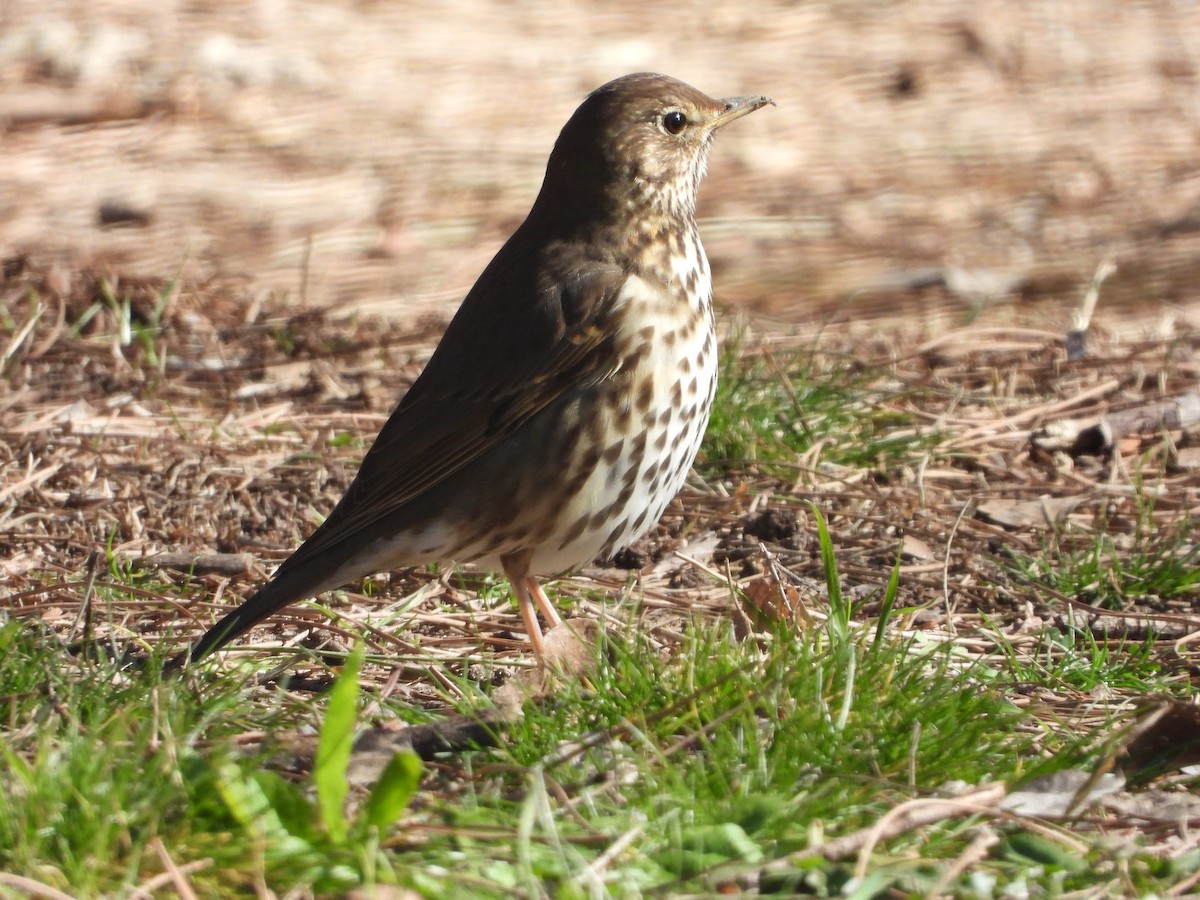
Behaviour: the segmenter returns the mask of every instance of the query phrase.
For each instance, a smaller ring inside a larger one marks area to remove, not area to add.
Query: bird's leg
[[[542,631],[537,616],[533,601],[529,594],[527,584],[523,580],[510,578],[510,582],[517,597],[518,606],[536,659],[542,659],[544,654],[544,644]]]
[[[533,599],[551,627],[552,628],[562,623],[562,618],[546,594],[543,588],[534,576],[530,575],[525,577],[527,588]]]
[[[549,602],[533,577],[528,574],[529,553],[523,553],[516,556],[501,557],[501,562],[505,575],[508,579],[518,602],[518,607],[524,623],[535,657],[541,661],[544,654],[543,634],[537,618],[535,603],[544,610]]]

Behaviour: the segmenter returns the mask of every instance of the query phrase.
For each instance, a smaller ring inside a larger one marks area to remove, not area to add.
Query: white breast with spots
[[[576,567],[629,545],[656,524],[684,482],[702,441],[715,391],[718,361],[712,311],[710,274],[703,250],[698,247],[675,275],[676,283],[693,302],[683,302],[679,290],[668,291],[641,277],[631,276],[623,288],[618,302],[627,304],[624,363],[630,384],[610,410],[607,432],[612,436],[578,491],[559,511],[553,539],[543,542],[534,553],[531,569],[538,574],[552,574]]]

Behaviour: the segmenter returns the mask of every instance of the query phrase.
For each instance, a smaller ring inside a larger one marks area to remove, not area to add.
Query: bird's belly
[[[685,480],[703,438],[716,385],[717,357],[706,266],[701,266],[700,302],[694,307],[634,277],[626,286],[627,314],[612,356],[619,362],[606,378],[570,389],[482,457],[411,503],[406,520],[421,527],[397,530],[361,549],[355,562],[418,564],[443,559],[500,572],[503,558],[528,554],[531,574],[552,575],[576,568],[629,545],[656,524]]]
[[[702,442],[715,389],[717,364],[712,330],[700,326],[677,342],[671,353],[653,352],[625,375],[626,383],[600,385],[580,398],[579,411],[585,420],[589,413],[602,416],[600,427],[583,428],[574,448],[564,448],[562,467],[578,489],[569,492],[536,531],[531,567],[534,574],[549,575],[575,568],[628,546],[656,524],[684,482]]]
[[[497,447],[480,470],[465,471],[444,484],[421,527],[406,529],[369,543],[352,556],[354,565],[376,570],[448,559],[494,572],[502,571],[501,557],[531,551],[530,573],[550,576],[580,567],[629,545],[656,524],[684,482],[702,441],[716,385],[715,341],[711,330],[698,326],[694,341],[682,340],[675,354],[654,353],[618,376],[582,390],[536,415],[502,447]],[[523,464],[530,455],[545,461],[541,468]]]

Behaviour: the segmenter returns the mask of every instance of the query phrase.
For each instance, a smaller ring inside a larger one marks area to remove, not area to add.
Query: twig
[[[146,557],[129,557],[129,565],[135,569],[171,569],[195,575],[215,574],[230,577],[249,575],[253,571],[254,559],[250,554],[240,553],[204,553],[165,552]]]
[[[43,897],[52,900],[75,900],[72,896],[36,880],[15,874],[0,872],[0,885],[11,887],[22,891],[32,897]]]
[[[860,879],[865,876],[866,862],[872,849],[879,842],[943,820],[991,812],[1007,792],[1004,783],[995,783],[957,798],[921,798],[904,802],[892,809],[872,826],[771,862],[762,869],[766,872],[790,870],[804,860],[818,856],[835,862],[859,852],[860,856],[856,874]]]

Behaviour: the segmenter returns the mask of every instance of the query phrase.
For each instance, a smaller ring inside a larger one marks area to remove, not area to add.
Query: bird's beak
[[[709,124],[710,131],[714,131],[733,121],[746,115],[766,105],[775,105],[773,100],[766,96],[756,95],[755,96],[735,97],[725,99],[721,101],[726,108],[714,117]]]

